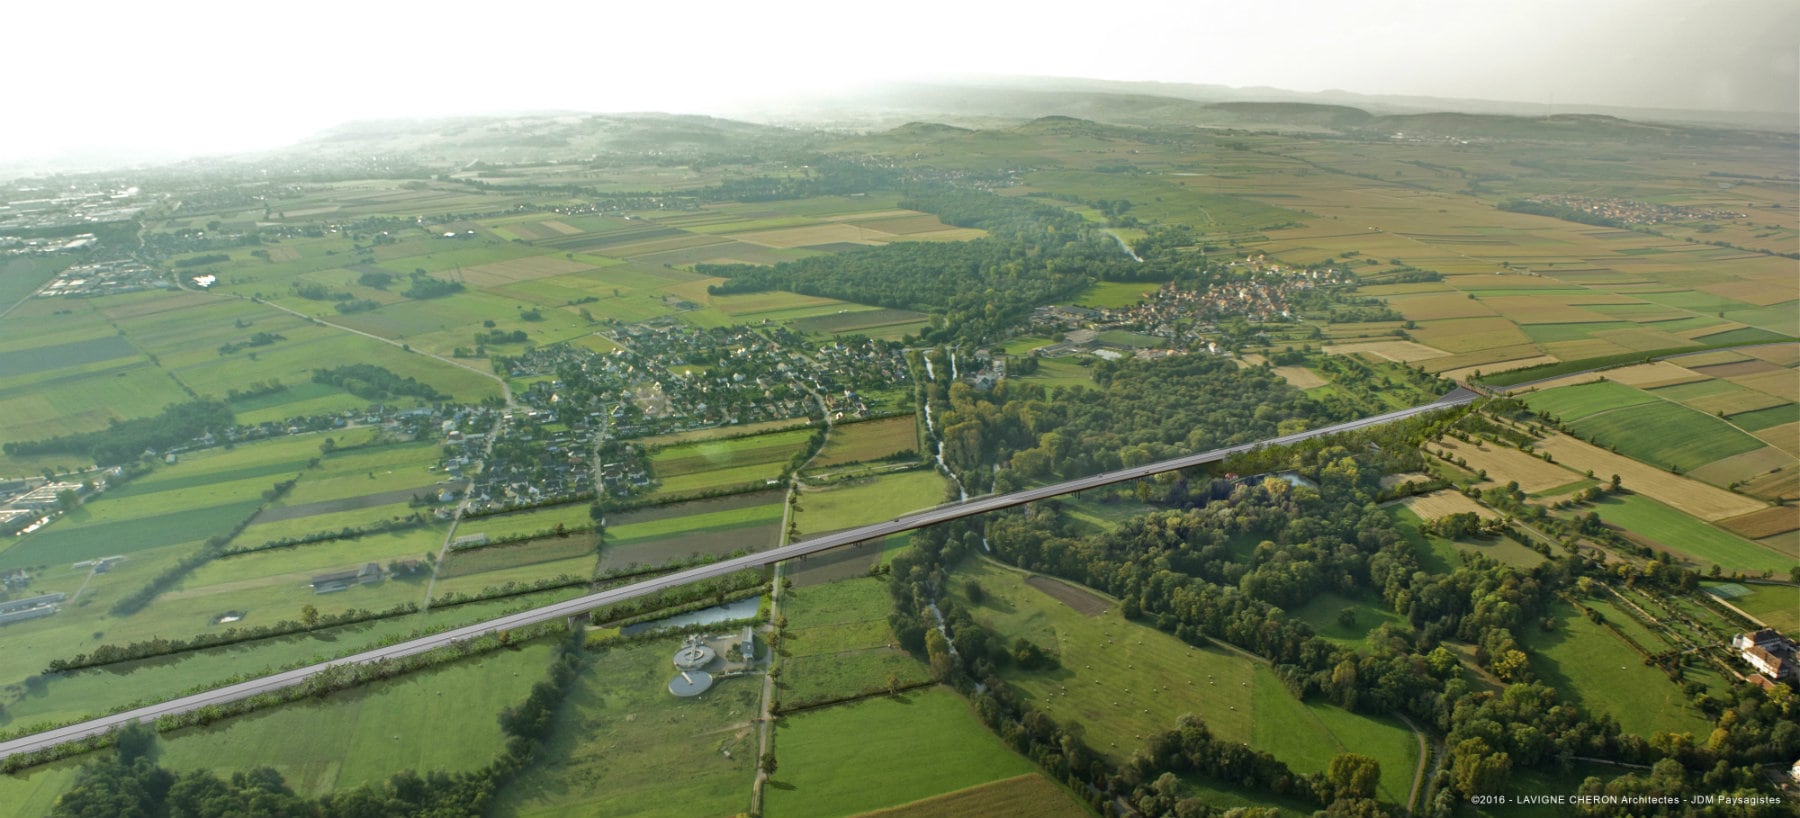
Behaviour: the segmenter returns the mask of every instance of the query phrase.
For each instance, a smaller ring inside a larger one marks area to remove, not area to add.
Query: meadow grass
[[[871,523],[946,503],[947,481],[935,471],[920,469],[912,471],[861,478],[819,489],[809,489],[800,495],[800,510],[793,516],[803,535],[812,536]]]
[[[1768,570],[1783,574],[1796,563],[1794,555],[1783,555],[1775,550],[1739,537],[1687,515],[1645,496],[1634,494],[1608,495],[1594,502],[1592,509],[1606,522],[1661,544],[1674,552],[1692,557],[1703,568],[1716,564],[1728,572],[1740,571],[1754,575]]]
[[[1529,649],[1532,669],[1542,680],[1592,712],[1609,714],[1618,720],[1622,730],[1646,737],[1657,731],[1684,731],[1703,736],[1710,728],[1710,722],[1690,706],[1678,685],[1668,680],[1659,669],[1645,665],[1642,658],[1623,641],[1560,600],[1549,611],[1558,626],[1547,634],[1532,628],[1518,635]]]
[[[1609,381],[1601,381],[1590,383],[1556,388],[1523,396],[1525,402],[1535,411],[1572,423],[1588,416],[1625,407],[1655,402],[1656,397],[1629,386]]]
[[[1025,638],[1059,657],[1059,668],[1027,672],[1012,667],[1002,672],[1007,683],[1060,724],[1081,723],[1090,747],[1115,759],[1125,759],[1151,735],[1174,728],[1182,714],[1195,714],[1222,740],[1247,742],[1278,757],[1299,772],[1319,772],[1337,752],[1354,751],[1372,755],[1382,766],[1381,796],[1391,802],[1404,799],[1417,757],[1414,736],[1397,722],[1350,713],[1334,706],[1295,700],[1265,663],[1229,649],[1191,646],[1168,634],[1125,620],[1117,608],[1089,617],[1028,584],[1022,574],[987,560],[968,560],[958,566],[950,582],[976,619],[1006,642]],[[966,603],[966,580],[978,581],[987,598],[979,606]]]
[[[906,686],[930,679],[928,668],[920,660],[897,648],[886,618],[892,606],[885,579],[858,577],[790,589],[782,595],[780,614],[789,621],[781,642],[783,675],[779,683],[781,700],[786,704],[844,697],[887,686],[891,680]]]
[[[1391,625],[1403,632],[1412,630],[1406,619],[1388,608],[1378,600],[1366,596],[1347,597],[1328,591],[1314,596],[1311,600],[1289,612],[1291,616],[1309,624],[1319,636],[1339,644],[1364,649],[1373,647],[1369,638],[1372,631],[1384,624]],[[1347,626],[1339,622],[1340,613],[1347,609],[1355,612],[1353,623]]]
[[[1040,772],[992,782],[865,814],[861,818],[1084,818],[1096,814],[1066,790],[1058,786]]]
[[[816,469],[852,463],[876,460],[904,451],[918,451],[919,443],[916,417],[911,414],[833,427],[825,446],[811,464],[811,468]]]
[[[623,818],[686,818],[697,815],[731,815],[747,810],[756,763],[757,742],[754,724],[762,682],[756,677],[717,680],[713,688],[697,698],[683,699],[670,695],[665,686],[674,672],[669,658],[680,645],[679,638],[671,637],[596,649],[557,715],[547,747],[516,780],[505,788],[490,814],[507,817],[608,815]]]
[[[1791,586],[1747,585],[1749,594],[1732,598],[1727,601],[1784,633],[1800,632],[1800,590]]]
[[[176,772],[205,768],[222,775],[256,766],[274,767],[297,792],[314,795],[376,783],[403,769],[453,772],[481,767],[502,751],[505,741],[497,717],[501,709],[519,704],[542,675],[551,655],[551,642],[539,641],[348,690],[208,725],[164,734],[158,762]]]
[[[891,697],[879,697],[783,717],[778,724],[774,743],[779,767],[765,793],[766,812],[791,818],[822,818],[857,814],[1033,772],[1032,762],[1006,748],[975,716],[965,701],[947,688],[926,688]]]
[[[1717,418],[1672,402],[1658,402],[1594,414],[1569,424],[1573,431],[1597,445],[1615,447],[1619,453],[1653,466],[1662,467],[1674,466],[1686,472],[1714,461],[1764,447],[1763,442]]]

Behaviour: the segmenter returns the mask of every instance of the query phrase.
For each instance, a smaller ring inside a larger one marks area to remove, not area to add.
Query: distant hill
[[[376,120],[347,123],[275,152],[279,155],[406,154],[424,160],[510,162],[577,159],[615,152],[641,153],[653,151],[675,156],[706,155],[767,147],[791,148],[810,144],[817,135],[787,128],[707,116],[654,113],[630,114],[591,114],[554,112],[504,116],[458,117],[421,120]]]

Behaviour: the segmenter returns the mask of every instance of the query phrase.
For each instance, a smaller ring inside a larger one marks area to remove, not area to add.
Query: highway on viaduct
[[[132,722],[143,722],[295,686],[331,667],[407,657],[500,631],[515,629],[584,613],[592,609],[746,569],[760,567],[864,541],[1041,500],[1215,462],[1263,447],[1285,445],[1322,436],[1380,425],[1445,408],[1468,404],[1480,396],[1460,387],[1435,402],[1301,432],[1005,494],[978,497],[740,557],[705,565],[376,649],[46,731],[0,743],[0,758],[39,750],[113,730]]]

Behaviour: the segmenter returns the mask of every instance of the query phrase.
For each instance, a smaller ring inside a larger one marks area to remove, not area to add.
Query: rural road
[[[907,514],[897,518],[698,567],[373,650],[83,722],[0,743],[0,758],[51,747],[115,729],[132,722],[143,722],[295,686],[329,668],[410,656],[503,630],[515,629],[580,614],[595,608],[656,593],[676,587],[868,540],[1077,492],[1212,463],[1267,446],[1286,445],[1326,435],[1377,426],[1437,410],[1470,403],[1479,396],[1460,387],[1435,402],[1252,443],[1238,445],[1002,495],[987,496]]]

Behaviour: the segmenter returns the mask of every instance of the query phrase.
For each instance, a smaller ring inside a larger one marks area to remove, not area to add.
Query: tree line
[[[209,433],[222,433],[233,426],[235,415],[226,402],[208,398],[168,405],[156,416],[127,420],[111,419],[107,428],[91,432],[70,434],[34,441],[9,441],[0,447],[9,456],[22,456],[67,453],[90,457],[98,465],[114,465],[133,461],[146,451],[161,451],[179,446]]]

